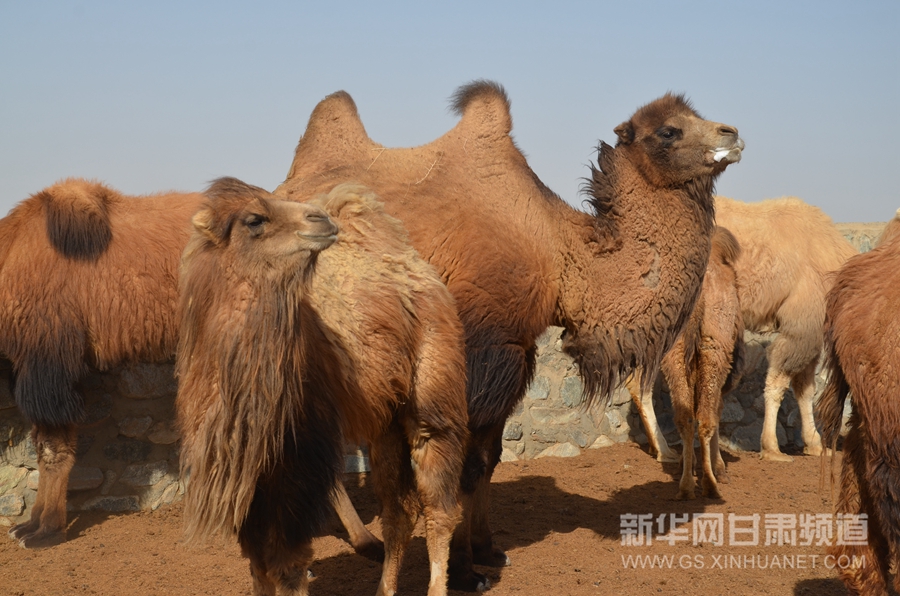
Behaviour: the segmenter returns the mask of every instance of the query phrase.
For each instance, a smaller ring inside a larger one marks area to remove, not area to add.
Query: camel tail
[[[67,258],[78,260],[94,260],[106,251],[112,239],[112,230],[109,217],[110,204],[118,198],[118,193],[100,184],[83,180],[69,179],[48,188],[36,195],[44,204],[46,216],[47,235],[54,249]]]
[[[733,266],[741,252],[740,246],[735,236],[727,229],[720,226],[716,226],[712,238],[711,256],[719,258],[723,263]]]

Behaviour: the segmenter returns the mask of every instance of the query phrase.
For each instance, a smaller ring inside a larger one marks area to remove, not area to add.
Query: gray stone
[[[117,460],[131,463],[145,460],[149,455],[153,448],[152,444],[134,439],[117,437],[119,438],[103,446],[103,452],[106,458],[110,460]]]
[[[126,418],[119,422],[118,426],[120,434],[126,437],[134,438],[138,438],[148,431],[153,423],[152,417],[148,416],[142,417],[132,417]]]
[[[72,470],[69,478],[68,491],[76,491],[91,490],[100,487],[103,483],[104,479],[104,475],[100,468],[75,466]]]
[[[759,420],[750,426],[738,428],[731,436],[731,442],[733,446],[742,451],[760,451],[760,438],[762,430],[762,421]]]
[[[556,408],[536,407],[532,407],[529,411],[531,417],[534,422],[538,424],[569,424],[575,422],[579,417],[579,412],[569,409]]]
[[[177,383],[174,377],[174,370],[172,364],[153,364],[141,363],[124,369],[120,375],[118,388],[123,396],[134,399],[153,399],[170,396],[174,396],[177,391]]]
[[[104,394],[96,398],[89,400],[85,406],[85,417],[81,424],[84,426],[90,426],[97,425],[107,420],[111,416],[113,404],[112,396],[108,394]]]
[[[605,435],[601,435],[591,444],[590,449],[597,449],[611,446],[617,444]]]
[[[25,501],[22,496],[11,494],[9,495],[0,496],[0,516],[11,517],[16,517],[22,515],[26,506]]]
[[[500,461],[503,462],[507,462],[518,461],[519,458],[517,457],[516,453],[508,448],[504,447],[502,451]]]
[[[744,411],[743,409],[735,398],[729,395],[725,397],[721,418],[722,423],[738,422],[744,418]]]
[[[143,464],[138,464],[127,466],[120,478],[120,482],[133,486],[151,486],[156,484],[168,473],[168,462],[164,460]]]
[[[162,505],[171,504],[182,494],[179,482],[171,482],[162,492],[158,498],[151,503],[151,509],[155,510]]]
[[[344,473],[365,473],[371,470],[368,457],[359,452],[355,454],[349,454],[345,456]]]
[[[38,488],[39,478],[40,474],[37,470],[33,470],[29,472],[26,481],[26,488],[33,490],[37,490]]]
[[[518,422],[508,421],[504,429],[503,436],[503,440],[509,440],[516,441],[522,438],[523,432],[522,424]]]
[[[564,404],[570,408],[580,406],[583,402],[583,383],[580,377],[575,376],[573,377],[567,377],[563,379],[560,389],[560,395]]]
[[[162,421],[155,424],[148,435],[148,439],[155,444],[164,445],[169,445],[175,443],[180,437],[178,431],[173,428],[171,420],[168,422]]]
[[[28,470],[24,467],[18,467],[6,465],[4,466],[0,466],[0,494],[6,493],[17,487],[24,478],[28,474]]]
[[[89,511],[104,511],[113,513],[126,512],[135,512],[140,510],[140,499],[136,496],[98,496],[87,499],[82,506],[82,510]]]
[[[100,488],[100,493],[103,495],[108,495],[117,478],[116,472],[112,470],[106,470],[104,474],[104,481]]]
[[[776,423],[776,434],[778,443],[781,448],[788,444],[787,434],[784,427],[780,421]]]
[[[629,403],[629,408],[632,401],[631,395],[628,390],[623,387],[618,387],[614,392],[611,399],[611,405],[616,406],[622,406]]]
[[[576,446],[571,443],[562,443],[560,444],[554,445],[545,449],[535,456],[535,459],[547,457],[575,457],[581,454],[581,450]]]
[[[545,376],[536,376],[530,385],[526,393],[526,398],[533,400],[544,400],[549,397],[550,387],[550,380]]]

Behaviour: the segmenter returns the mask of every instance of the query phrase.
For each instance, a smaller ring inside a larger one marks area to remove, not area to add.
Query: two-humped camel
[[[471,446],[461,481],[465,515],[454,536],[450,567],[451,587],[470,590],[486,588],[487,578],[471,569],[473,564],[508,565],[508,557],[493,545],[488,518],[490,478],[500,458],[504,422],[523,397],[535,369],[535,340],[550,324],[564,327],[563,349],[577,361],[587,401],[605,400],[636,365],[654,372],[692,310],[708,260],[713,223],[713,188],[716,177],[740,158],[744,144],[733,127],[703,120],[682,96],[667,95],[643,107],[616,129],[616,148],[601,142],[598,160],[586,188],[591,213],[574,210],[539,181],[510,136],[512,125],[507,95],[498,84],[481,81],[460,88],[452,102],[461,119],[453,129],[430,144],[408,149],[385,148],[368,138],[351,97],[342,91],[327,97],[314,109],[285,181],[274,194],[301,198],[349,179],[371,187],[385,203],[386,210],[404,223],[418,252],[435,266],[453,295],[465,330]]]

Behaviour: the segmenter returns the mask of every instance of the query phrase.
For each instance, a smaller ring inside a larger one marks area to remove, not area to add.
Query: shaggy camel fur
[[[695,498],[694,463],[694,424],[696,419],[701,452],[703,497],[721,498],[716,481],[727,482],[725,466],[718,444],[718,428],[723,406],[722,395],[734,388],[739,380],[743,363],[743,325],[737,291],[734,264],[741,251],[733,235],[726,229],[719,227],[713,237],[711,255],[698,301],[684,330],[662,361],[662,371],[670,386],[675,420],[683,445],[682,473],[677,499],[691,499]]]
[[[386,553],[378,595],[395,595],[402,554],[411,536],[421,502],[431,565],[430,596],[446,595],[447,567],[451,535],[460,517],[459,482],[467,438],[463,333],[452,298],[432,268],[410,247],[405,231],[363,187],[343,184],[307,204],[278,200],[264,190],[225,178],[209,187],[210,202],[194,216],[195,233],[185,251],[181,287],[182,323],[177,362],[180,385],[175,407],[183,434],[182,467],[189,479],[184,503],[187,537],[236,536],[250,564],[255,595],[307,594],[307,568],[312,557],[311,540],[325,522],[343,458],[344,439],[369,441],[374,485],[381,499]]]
[[[777,414],[786,390],[792,386],[799,408],[805,453],[816,456],[822,452],[821,442],[813,421],[813,400],[815,388],[815,373],[823,345],[823,327],[825,315],[825,296],[830,286],[829,272],[835,271],[857,251],[839,232],[828,217],[818,208],[791,197],[752,203],[745,203],[717,196],[715,206],[717,223],[732,231],[743,249],[736,265],[739,294],[745,327],[753,332],[779,332],[767,350],[769,364],[764,391],[765,411],[761,442],[761,457],[768,460],[791,461],[790,457],[780,451],[776,433]]]
[[[900,511],[897,504],[900,491],[900,410],[896,401],[900,391],[900,299],[900,217],[900,212],[889,224],[875,249],[851,258],[838,273],[828,294],[825,327],[826,363],[829,375],[825,391],[816,408],[826,445],[835,450],[841,428],[845,402],[849,396],[853,407],[844,444],[839,497],[835,507],[841,532],[841,517],[868,516],[868,536],[864,544],[835,545],[829,549],[831,555],[864,558],[866,565],[841,569],[840,577],[851,594],[886,595],[890,567],[900,565]],[[899,575],[894,578],[894,590],[900,590]]]
[[[543,185],[513,142],[508,97],[497,83],[481,81],[460,88],[452,102],[461,119],[453,129],[428,145],[407,149],[389,149],[369,140],[350,95],[340,91],[317,105],[297,149],[287,179],[275,192],[288,198],[308,196],[341,180],[356,180],[376,190],[388,212],[402,220],[420,254],[435,266],[455,298],[465,332],[468,381],[469,426],[473,436],[462,479],[462,490],[473,497],[455,534],[450,563],[451,587],[470,590],[486,588],[488,578],[473,571],[472,564],[507,565],[510,560],[493,545],[488,519],[490,477],[500,458],[503,424],[525,392],[535,369],[535,339],[550,325],[565,326],[564,349],[577,361],[589,403],[604,399],[636,365],[655,371],[692,309],[708,259],[713,222],[712,184],[728,164],[738,161],[744,145],[734,128],[701,119],[682,96],[667,95],[639,109],[632,118],[616,128],[617,147],[600,143],[598,162],[586,187],[591,214],[573,209]]]
[[[169,247],[184,247],[190,234],[190,217],[203,200],[200,194],[168,194],[134,198],[125,196],[101,184],[78,179],[67,179],[29,197],[0,222],[0,352],[13,363],[16,403],[33,424],[32,436],[38,456],[39,485],[30,520],[12,528],[8,534],[24,547],[46,547],[66,540],[66,488],[75,457],[77,435],[76,424],[83,414],[83,399],[74,386],[90,367],[105,370],[128,361],[162,361],[174,356],[177,339],[176,311],[179,252]]]
[[[739,381],[743,364],[743,329],[734,264],[741,250],[734,236],[726,228],[718,227],[713,235],[712,250],[699,298],[685,327],[672,348],[663,358],[661,368],[670,388],[675,421],[683,444],[683,456],[679,456],[669,447],[658,426],[652,403],[652,383],[642,388],[640,370],[627,380],[626,386],[643,420],[651,448],[656,450],[658,460],[662,462],[682,461],[682,474],[677,499],[693,499],[696,485],[693,477],[694,457],[694,421],[698,422],[703,473],[703,495],[720,499],[716,481],[727,482],[727,474],[718,444],[718,426],[722,408],[722,395],[732,390]]]

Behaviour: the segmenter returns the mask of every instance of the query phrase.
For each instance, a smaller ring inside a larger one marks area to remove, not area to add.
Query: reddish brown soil
[[[762,521],[759,546],[723,546],[658,543],[642,547],[622,545],[620,514],[718,513],[743,515],[831,513],[831,496],[827,485],[820,491],[820,459],[798,456],[790,464],[762,462],[752,453],[727,456],[731,483],[721,486],[724,500],[675,501],[677,465],[661,465],[632,443],[589,451],[577,458],[540,460],[500,464],[494,477],[492,514],[497,544],[507,550],[513,565],[502,569],[479,568],[492,578],[491,595],[680,595],[791,594],[817,596],[846,594],[834,571],[825,567],[822,546],[765,546]],[[18,595],[97,594],[110,595],[250,595],[249,571],[236,546],[187,548],[179,543],[183,509],[178,504],[153,512],[116,516],[77,514],[71,521],[66,544],[43,551],[25,551],[9,540],[0,540],[0,593]],[[334,522],[336,534],[315,540],[315,579],[310,586],[312,595],[374,595],[381,567],[352,553]],[[400,594],[425,594],[428,567],[423,540],[419,533],[410,546],[401,579]],[[794,560],[795,568],[716,569],[714,556],[745,560]],[[674,555],[672,569],[627,569],[622,558],[631,555]],[[351,486],[350,491],[365,521],[373,519],[376,508],[368,488]],[[369,525],[380,534],[377,519]]]

